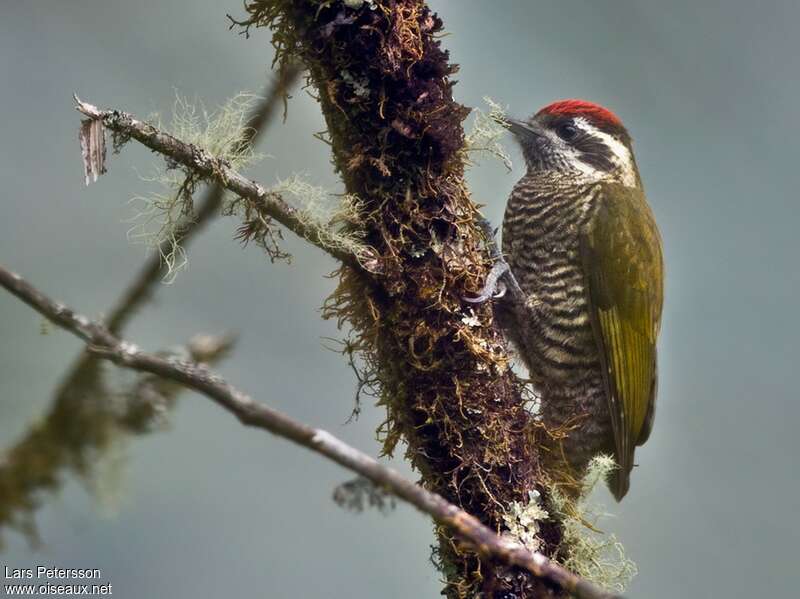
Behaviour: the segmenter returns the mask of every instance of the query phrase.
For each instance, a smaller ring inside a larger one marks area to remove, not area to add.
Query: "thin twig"
[[[107,385],[105,371],[99,366],[102,358],[83,350],[58,386],[46,415],[28,430],[22,438],[3,451],[5,459],[0,461],[0,487],[8,491],[0,494],[0,527],[14,526],[22,530],[31,541],[38,539],[33,517],[44,491],[54,492],[65,482],[61,472],[69,469],[88,480],[92,473],[92,463],[113,445],[113,441],[126,434],[152,433],[155,424],[175,405],[178,394],[187,387],[143,372],[121,405],[116,392]],[[166,270],[162,258],[167,249],[167,242],[151,255],[103,319],[111,334],[118,335],[141,307],[149,300]],[[288,89],[297,80],[300,70],[298,63],[291,63],[281,70],[250,117],[238,149],[254,144],[272,120]],[[185,248],[220,212],[225,190],[215,183],[207,191],[194,213],[183,218],[176,228],[176,242]],[[179,350],[195,361],[214,363],[227,354],[235,340],[231,337],[196,336]],[[102,169],[95,165],[94,173],[101,174]]]
[[[34,515],[44,502],[66,484],[68,473],[91,486],[103,472],[98,464],[108,463],[105,458],[122,441],[133,435],[149,434],[163,429],[167,415],[172,409],[181,393],[189,390],[184,385],[144,372],[136,372],[134,381],[121,389],[109,385],[100,359],[92,355],[93,360],[71,377],[70,385],[61,389],[45,414],[32,423],[22,438],[2,450],[0,462],[0,548],[5,529],[13,529],[22,533],[31,544],[38,545],[39,537]],[[227,355],[233,341],[230,336],[216,337],[207,335],[194,337],[181,347],[168,349],[168,355],[186,355],[195,361],[215,363]]]
[[[439,495],[423,488],[323,430],[313,428],[256,401],[208,369],[207,365],[161,357],[141,351],[134,345],[116,337],[104,326],[76,313],[65,305],[53,300],[16,274],[0,266],[0,285],[57,325],[83,339],[93,353],[118,365],[135,370],[148,372],[180,383],[205,395],[233,414],[245,425],[263,429],[310,449],[365,477],[431,516],[438,523],[451,529],[484,557],[522,568],[535,576],[547,579],[581,599],[611,599],[615,596],[578,577],[538,552],[530,552],[520,543],[499,535],[481,523],[478,519],[448,502]]]
[[[120,136],[134,139],[204,178],[221,185],[252,204],[258,211],[271,217],[302,238],[322,249],[337,260],[353,266],[357,265],[356,255],[325,243],[325,239],[331,237],[328,232],[302,218],[300,212],[283,199],[281,195],[245,177],[233,169],[223,160],[216,158],[203,148],[182,141],[162,131],[150,124],[137,119],[131,114],[115,110],[102,110],[91,104],[82,101],[75,95],[76,110],[92,119],[102,121],[103,125]]]
[[[223,201],[225,188],[217,183],[210,187],[193,215],[184,219],[176,228],[175,239],[164,243],[151,256],[115,306],[110,310],[104,321],[109,330],[115,334],[119,333],[133,314],[147,301],[155,284],[160,278],[165,269],[161,257],[173,243],[185,248],[197,233],[201,232],[208,223],[219,213]],[[297,79],[301,71],[299,63],[289,63],[278,74],[264,98],[255,109],[249,119],[237,152],[244,147],[254,145],[272,120],[277,107],[283,100],[287,91]]]

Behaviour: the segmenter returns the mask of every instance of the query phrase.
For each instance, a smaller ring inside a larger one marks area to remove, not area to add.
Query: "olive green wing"
[[[660,237],[651,211],[641,190],[620,185],[602,185],[600,189],[600,205],[583,238],[581,245],[584,273],[587,285],[591,318],[603,365],[605,382],[613,428],[616,459],[620,467],[612,484],[612,491],[619,500],[627,492],[629,473],[633,466],[634,447],[646,440],[652,423],[656,385],[656,341],[659,330],[663,299],[663,263]]]

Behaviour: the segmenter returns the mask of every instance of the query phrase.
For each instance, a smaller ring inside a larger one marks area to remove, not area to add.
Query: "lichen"
[[[333,194],[323,187],[314,185],[297,175],[281,180],[270,190],[279,194],[298,210],[302,222],[318,230],[321,236],[320,241],[326,247],[356,255],[362,254],[367,247],[364,242],[365,232],[359,223],[362,207],[358,196],[351,194]]]
[[[181,227],[191,220],[193,213],[193,198],[196,191],[203,183],[196,174],[167,160],[159,164],[150,175],[139,177],[144,181],[153,185],[154,189],[145,194],[135,196],[130,201],[136,214],[130,219],[132,226],[128,233],[129,240],[140,243],[160,252],[165,269],[165,280],[169,282],[187,263],[187,256],[179,241]],[[261,158],[245,140],[248,133],[248,116],[258,97],[242,91],[223,103],[217,110],[209,112],[200,101],[191,101],[176,93],[171,120],[164,124],[156,114],[158,128],[225,161],[234,169],[241,169],[252,164]]]
[[[612,457],[600,455],[592,459],[581,481],[580,494],[575,500],[566,496],[555,486],[550,486],[551,503],[555,516],[561,520],[563,533],[561,551],[564,556],[562,563],[565,567],[582,577],[610,590],[623,592],[637,572],[636,564],[626,556],[623,546],[613,534],[602,531],[598,526],[599,522],[608,515],[591,503],[590,496],[599,483],[604,483],[612,472],[618,467]]]
[[[254,151],[250,144],[242,143],[250,131],[248,123],[251,112],[261,97],[248,92],[240,92],[227,100],[217,109],[210,112],[200,100],[190,101],[176,92],[171,122],[167,123],[159,123],[157,126],[185,142],[193,144],[205,150],[215,157],[226,161],[232,170],[240,170],[255,163],[262,155]]]
[[[503,518],[508,535],[525,546],[529,551],[536,552],[540,551],[542,547],[542,541],[540,537],[540,522],[549,519],[549,512],[542,507],[542,497],[538,490],[531,490],[529,494],[529,501],[525,504],[515,501],[510,504]]]
[[[488,113],[478,108],[473,109],[474,117],[471,131],[466,135],[464,148],[469,155],[488,156],[499,160],[509,172],[513,165],[509,154],[501,140],[507,131],[502,124],[505,120],[505,109],[490,97],[484,97],[484,101],[489,107]]]
[[[374,508],[383,514],[387,514],[396,508],[396,498],[384,488],[377,486],[371,481],[364,477],[360,476],[340,484],[334,489],[333,498],[336,504],[342,508],[354,512],[361,512],[368,508]]]

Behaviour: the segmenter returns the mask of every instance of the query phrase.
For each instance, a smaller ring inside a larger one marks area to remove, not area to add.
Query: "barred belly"
[[[580,194],[567,194],[554,183],[550,188],[543,188],[539,180],[536,187],[524,177],[517,185],[509,200],[503,227],[503,248],[512,271],[528,297],[525,309],[515,315],[515,331],[512,336],[528,368],[535,387],[541,398],[543,422],[549,430],[561,438],[558,454],[566,456],[571,466],[580,471],[597,452],[613,453],[613,435],[602,373],[598,346],[592,328],[580,254],[580,235],[591,219],[595,194],[590,185]]]

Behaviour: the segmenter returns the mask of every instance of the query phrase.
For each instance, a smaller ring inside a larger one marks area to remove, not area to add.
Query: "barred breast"
[[[518,346],[536,388],[542,399],[542,419],[549,429],[570,429],[562,448],[574,467],[581,468],[597,452],[613,451],[613,436],[601,368],[599,351],[592,328],[580,254],[580,235],[591,220],[599,191],[593,184],[576,187],[574,180],[562,183],[555,179],[528,176],[519,181],[509,198],[503,224],[503,251],[511,269],[528,298],[524,312],[516,315],[512,339]]]

